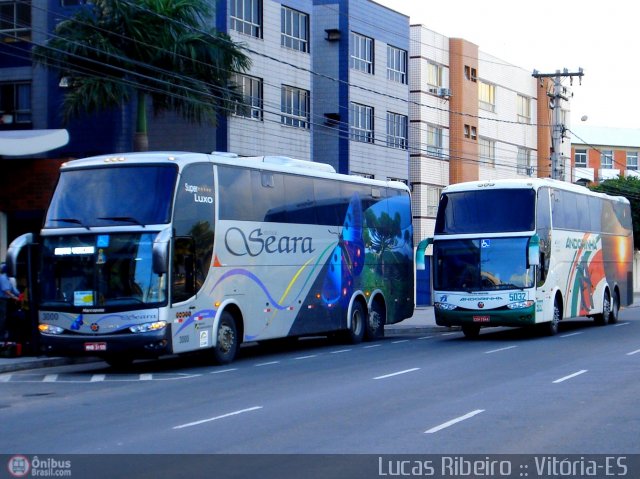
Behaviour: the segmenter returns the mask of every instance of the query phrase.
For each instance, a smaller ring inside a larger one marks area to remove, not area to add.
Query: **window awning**
[[[69,135],[67,129],[49,129],[47,130],[18,130],[0,131],[0,155],[7,156],[21,156],[37,154],[61,147],[67,144],[69,140]]]

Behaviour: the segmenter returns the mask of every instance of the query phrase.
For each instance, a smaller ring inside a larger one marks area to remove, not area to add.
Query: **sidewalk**
[[[450,328],[436,326],[433,311],[433,307],[417,307],[413,316],[399,323],[385,326],[385,335],[390,336],[413,333],[417,334],[438,331],[448,331]],[[86,362],[98,360],[95,358],[66,358],[39,356],[20,356],[22,357],[10,358],[0,357],[0,374],[23,370],[75,364],[79,362]]]

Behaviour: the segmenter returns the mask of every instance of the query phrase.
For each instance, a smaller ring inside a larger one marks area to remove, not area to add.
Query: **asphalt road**
[[[466,340],[460,332],[399,336],[353,346],[337,345],[324,340],[305,340],[276,352],[260,347],[244,348],[239,359],[228,367],[214,366],[199,358],[172,358],[154,362],[136,363],[131,371],[117,372],[98,362],[0,375],[0,454],[135,454],[139,453],[212,454],[353,454],[603,454],[640,453],[640,380],[640,321],[636,309],[622,310],[620,323],[599,328],[590,321],[567,321],[555,337],[539,337],[517,329],[485,330],[477,340]]]

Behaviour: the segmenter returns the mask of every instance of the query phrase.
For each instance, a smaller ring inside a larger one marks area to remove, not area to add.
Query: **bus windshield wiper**
[[[80,220],[73,218],[52,218],[50,221],[64,222],[69,223],[80,225],[88,230],[90,230],[90,228],[82,223]]]
[[[119,221],[132,223],[140,226],[145,227],[145,225],[135,218],[134,217],[126,216],[109,216],[105,217],[100,217],[96,219],[102,220]]]

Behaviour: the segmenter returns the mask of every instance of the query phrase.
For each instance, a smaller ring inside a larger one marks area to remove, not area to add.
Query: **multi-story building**
[[[221,118],[217,126],[190,124],[173,112],[150,117],[148,126],[149,148],[155,150],[232,151],[242,155],[282,155],[331,164],[340,172],[384,179],[392,178],[408,182],[408,66],[409,17],[367,0],[215,0],[215,26],[240,44],[252,62],[250,70],[236,76],[236,83],[245,100],[236,110]],[[43,43],[49,38],[58,22],[70,18],[81,8],[89,8],[91,2],[83,0],[0,0],[0,130],[68,129],[69,142],[61,147],[19,158],[0,156],[3,174],[0,180],[0,256],[4,255],[8,241],[22,232],[39,230],[46,203],[54,186],[58,166],[67,159],[108,152],[124,152],[133,150],[134,105],[129,103],[116,111],[87,115],[63,125],[60,113],[61,99],[69,87],[57,74],[31,63],[30,50],[33,43]]]
[[[621,176],[640,176],[638,169],[638,157],[640,153],[640,129],[594,127],[579,125],[571,127],[571,182],[584,184],[595,183]]]
[[[417,240],[433,234],[438,202],[442,189],[449,184],[464,181],[520,177],[549,177],[551,172],[551,108],[547,94],[551,89],[550,81],[535,79],[530,72],[481,51],[475,44],[460,38],[448,38],[421,25],[412,25],[410,53],[410,181],[413,189],[414,231]],[[569,142],[563,146],[563,157],[569,158]],[[568,118],[566,103],[562,101],[563,117]]]

